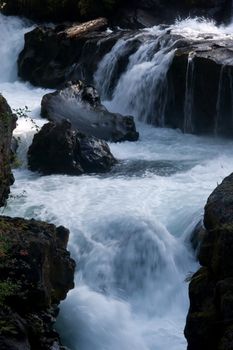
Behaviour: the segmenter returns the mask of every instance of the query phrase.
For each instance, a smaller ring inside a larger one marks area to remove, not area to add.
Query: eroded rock
[[[54,28],[39,26],[32,31],[25,34],[25,44],[24,48],[20,54],[18,60],[18,68],[19,76],[35,85],[38,85],[47,88],[56,88],[61,87],[66,81],[77,79],[83,79],[88,83],[93,83],[93,77],[99,63],[106,53],[108,53],[122,34],[121,30],[113,33],[103,30],[106,25],[106,21],[103,26],[95,27],[85,31],[86,22],[80,26],[58,26]]]
[[[0,206],[4,205],[10,191],[10,185],[12,185],[14,180],[11,170],[10,166],[12,157],[11,148],[12,132],[16,125],[16,119],[11,110],[4,97],[0,94]]]
[[[228,350],[232,349],[233,311],[233,257],[232,253],[233,249],[233,213],[232,209],[233,205],[233,174],[232,174],[224,180],[209,197],[205,210],[204,222],[206,229],[206,234],[201,244],[198,258],[202,267],[192,278],[189,288],[190,306],[185,329],[185,333],[188,343],[188,350],[202,350],[206,349],[219,350]]]
[[[69,234],[68,230],[61,226],[57,228],[53,225],[33,220],[26,220],[18,218],[0,217],[0,330],[0,346],[2,350],[26,350],[32,349],[43,350],[62,349],[58,335],[53,326],[58,312],[58,305],[66,296],[69,290],[74,287],[74,272],[75,264],[70,255],[66,249]]]
[[[95,173],[109,171],[116,162],[107,143],[94,137],[87,136],[80,132],[73,129],[70,122],[66,120],[62,120],[60,123],[51,122],[43,126],[40,132],[34,136],[33,142],[28,151],[28,160],[29,168],[33,171],[39,171],[45,174],[51,174],[58,173],[62,174],[79,175],[86,173]]]
[[[133,117],[129,116],[123,116],[119,114],[110,112],[101,104],[99,95],[97,91],[94,87],[87,85],[80,81],[75,83],[69,82],[65,88],[48,94],[43,97],[41,105],[41,115],[51,121],[59,122],[63,119],[69,119],[73,127],[90,136],[93,136],[106,141],[118,142],[125,141],[135,141],[138,139],[139,135],[136,129]]]

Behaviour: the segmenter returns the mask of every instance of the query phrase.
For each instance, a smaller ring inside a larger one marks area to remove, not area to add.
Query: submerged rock
[[[14,180],[11,170],[10,166],[12,158],[11,148],[12,132],[16,125],[16,119],[11,110],[4,97],[0,94],[0,206],[4,205],[10,191],[10,185],[12,185]]]
[[[129,116],[123,116],[119,114],[109,112],[101,103],[100,98],[97,91],[94,87],[87,85],[80,81],[75,83],[69,82],[64,89],[47,94],[43,97],[41,105],[41,115],[51,121],[59,122],[63,119],[69,119],[73,127],[88,135],[89,135],[108,141],[116,142],[127,141],[135,141],[138,139],[139,135],[136,129],[133,117]]]
[[[69,232],[68,230],[61,226],[57,228],[53,225],[33,220],[26,220],[18,218],[0,217],[0,348],[3,350],[28,350],[32,349],[43,350],[62,349],[60,343],[59,336],[53,327],[58,311],[58,304],[65,298],[68,291],[74,287],[74,272],[75,264],[66,250]]]
[[[110,170],[112,166],[117,162],[111,153],[107,143],[94,137],[84,135],[83,133],[73,129],[70,122],[66,120],[62,120],[60,123],[51,122],[43,126],[39,133],[34,136],[33,142],[28,151],[28,160],[29,168],[33,171],[39,171],[45,174],[53,174],[55,173],[75,175],[80,175],[84,173],[103,172]]]
[[[232,174],[224,180],[209,197],[205,210],[204,222],[206,230],[206,234],[201,244],[198,257],[199,261],[202,266],[198,272],[193,275],[189,288],[190,306],[185,329],[185,333],[188,343],[188,350],[202,350],[206,349],[219,350],[228,350],[232,349],[233,312],[233,210],[233,174]]]

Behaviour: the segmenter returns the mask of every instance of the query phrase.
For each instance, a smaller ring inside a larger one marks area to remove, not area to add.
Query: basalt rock
[[[69,119],[73,127],[86,134],[92,136],[108,141],[116,142],[127,141],[135,141],[138,139],[139,135],[136,130],[133,117],[129,116],[123,116],[119,114],[109,112],[101,103],[97,90],[93,87],[79,81],[75,83],[71,82],[67,84],[65,88],[48,94],[43,97],[41,105],[41,116],[57,123],[63,119]]]
[[[232,337],[233,331],[233,257],[232,253],[233,249],[233,174],[232,174],[224,180],[209,197],[205,210],[204,222],[206,230],[206,233],[200,247],[199,256],[199,261],[202,266],[198,272],[193,276],[189,287],[190,306],[185,329],[185,333],[188,343],[188,350],[202,350],[206,349],[219,350],[229,350],[233,349]]]
[[[12,185],[14,180],[11,170],[10,166],[12,158],[11,148],[12,132],[16,125],[16,119],[11,110],[4,97],[0,94],[0,206],[4,205],[10,191],[10,185]]]
[[[232,40],[213,41],[210,35],[205,41],[187,42],[183,47],[177,48],[174,58],[167,75],[168,84],[167,103],[165,109],[165,124],[170,127],[179,128],[185,132],[197,134],[212,134],[225,136],[229,137],[233,137],[233,127],[232,118],[233,114],[232,95],[233,61]]]
[[[231,38],[219,39],[214,34],[202,35],[193,39],[182,36],[182,32],[171,27],[161,26],[161,32],[141,31],[130,30],[124,31],[105,32],[101,31],[82,34],[76,38],[68,38],[69,28],[44,29],[39,27],[30,33],[26,34],[25,47],[19,57],[19,73],[23,79],[28,80],[34,84],[49,87],[56,87],[70,80],[82,79],[89,84],[96,83],[104,98],[111,99],[115,87],[132,62],[133,56],[139,48],[148,43],[151,49],[149,61],[153,62],[153,56],[162,48],[166,48],[168,53],[174,50],[174,57],[169,63],[168,70],[159,78],[154,80],[150,77],[151,85],[147,86],[145,81],[145,110],[139,117],[156,126],[178,128],[185,132],[197,134],[211,134],[233,137],[233,106],[232,102],[233,94],[232,84],[233,78],[233,42]],[[100,62],[108,53],[108,70],[97,71]],[[111,81],[107,83],[107,88],[105,88],[104,79],[108,80],[111,76]],[[156,82],[161,79],[160,84]]]
[[[26,220],[18,218],[0,217],[0,348],[3,350],[51,350],[53,349],[62,350],[63,348],[60,343],[59,335],[54,329],[54,324],[58,311],[58,306],[61,300],[65,298],[68,292],[74,285],[73,281],[75,264],[66,249],[69,234],[68,230],[61,226],[57,228],[53,225],[33,220]]]
[[[20,77],[31,82],[32,84],[41,86],[47,88],[56,88],[60,87],[66,82],[70,80],[84,79],[88,83],[93,83],[93,77],[99,63],[106,53],[110,51],[113,46],[122,34],[120,30],[113,33],[105,30],[107,23],[105,19],[99,19],[99,22],[93,21],[70,27],[61,25],[54,28],[50,28],[41,26],[36,28],[30,32],[25,34],[25,45],[23,50],[20,54],[18,60],[18,71]]]
[[[75,175],[80,175],[84,173],[95,173],[108,171],[117,162],[111,153],[107,143],[94,137],[87,136],[80,132],[73,129],[70,122],[66,120],[63,120],[59,123],[51,122],[43,126],[40,132],[36,134],[30,147],[28,153],[28,160],[29,168],[33,171],[39,171],[45,174],[53,174],[55,173]]]

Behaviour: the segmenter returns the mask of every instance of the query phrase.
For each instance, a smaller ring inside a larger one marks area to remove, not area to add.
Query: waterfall
[[[121,38],[99,64],[95,77],[95,82],[102,96],[110,109],[119,111],[120,113],[133,115],[138,120],[161,127],[172,126],[188,133],[213,133],[213,129],[218,135],[228,134],[228,130],[233,129],[233,122],[230,128],[220,128],[215,125],[221,117],[226,125],[229,111],[225,113],[220,107],[223,92],[219,90],[217,106],[215,99],[209,96],[209,108],[212,112],[212,117],[208,117],[207,105],[203,106],[204,102],[203,97],[208,88],[208,84],[221,84],[222,76],[218,76],[217,63],[215,69],[216,74],[211,76],[207,73],[207,78],[203,80],[205,70],[197,78],[196,73],[205,63],[205,58],[197,60],[199,66],[194,70],[195,54],[192,44],[198,52],[204,51],[216,41],[233,39],[231,27],[225,27],[217,28],[212,21],[194,20],[188,19],[168,27],[161,27],[157,26],[150,29],[138,31],[135,36],[123,33]],[[231,87],[227,86],[224,91],[228,94]],[[182,47],[188,46],[186,52],[182,53]],[[179,61],[179,57],[183,55],[184,59]],[[185,61],[186,57],[188,62],[186,67]],[[197,45],[201,45],[199,51]],[[198,93],[195,88],[200,89]],[[217,115],[215,120],[215,111]]]
[[[222,66],[220,72],[219,83],[217,96],[216,109],[216,115],[214,129],[214,133],[217,137],[220,124],[221,120],[222,104],[223,99],[224,95],[223,93],[224,85],[223,86],[224,70],[225,66]]]
[[[164,114],[166,105],[167,93],[167,83],[166,76],[174,55],[173,40],[167,36],[167,30],[155,29],[153,36],[149,33],[143,32],[139,34],[134,38],[118,41],[110,53],[106,55],[100,64],[95,75],[95,81],[101,92],[101,95],[106,99],[112,96],[111,105],[113,109],[118,109],[121,113],[133,115],[139,120],[164,127]],[[114,88],[112,86],[119,62],[119,56],[123,56],[128,62],[127,66],[118,79]],[[134,43],[137,49],[133,53],[129,51],[129,43]],[[108,92],[114,90],[110,96]],[[141,42],[138,46],[138,41]]]
[[[203,210],[207,197],[221,180],[233,170],[233,141],[201,137],[166,128],[157,128],[138,122],[140,141],[110,144],[111,150],[119,162],[109,174],[74,177],[62,175],[41,176],[26,169],[26,164],[14,171],[15,182],[11,189],[12,195],[3,214],[38,219],[65,226],[70,230],[69,250],[77,263],[74,288],[61,306],[61,311],[57,327],[66,346],[73,350],[168,350],[185,350],[186,346],[183,331],[188,308],[188,285],[184,279],[198,268],[190,243],[190,234],[203,215]],[[122,111],[135,114],[141,121],[147,120],[164,126],[165,107],[167,102],[167,73],[175,53],[174,40],[170,41],[170,30],[186,32],[191,29],[186,20],[167,29],[157,27],[141,31],[136,38],[126,37],[105,57],[96,74],[96,78],[108,105],[117,112]],[[36,123],[43,124],[39,116],[41,98],[47,91],[17,80],[16,67],[17,55],[23,44],[23,34],[30,29],[27,24],[19,19],[0,15],[0,31],[2,38],[0,49],[2,62],[0,90],[13,108],[28,106]],[[192,102],[189,98],[192,88],[192,63],[190,62],[186,78],[187,114]],[[29,121],[21,120],[16,131],[20,137],[29,140],[31,125]],[[199,35],[211,25],[206,23],[186,35]],[[121,66],[117,67],[118,58],[126,57]],[[219,28],[211,26],[211,31],[219,32]],[[26,154],[26,143],[20,148]],[[120,76],[116,78],[114,73],[120,71]]]
[[[184,105],[184,124],[183,128],[184,132],[191,133],[193,132],[192,114],[193,110],[193,104],[194,84],[194,63],[193,59],[195,55],[191,52],[189,55],[188,60],[186,76],[185,100]]]

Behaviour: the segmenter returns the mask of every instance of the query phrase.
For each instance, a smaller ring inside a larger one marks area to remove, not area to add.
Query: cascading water
[[[16,181],[12,188],[13,197],[9,201],[4,214],[40,219],[68,227],[71,233],[69,247],[77,263],[76,286],[62,305],[58,327],[65,343],[73,350],[133,350],[184,350],[186,346],[183,331],[188,307],[187,284],[184,280],[190,272],[194,272],[197,266],[188,240],[190,233],[202,216],[204,205],[209,194],[223,178],[233,170],[233,141],[207,138],[183,134],[176,130],[156,128],[138,123],[141,136],[139,141],[134,143],[111,144],[112,153],[121,161],[109,174],[76,177],[62,176],[39,176],[28,171],[23,167],[14,172]],[[169,65],[169,61],[173,53],[163,46],[156,54],[153,50],[155,43],[152,39],[155,28],[151,30],[151,40],[139,46],[129,59],[129,66],[119,81],[114,93],[113,101],[106,102],[113,109],[129,108],[144,120],[146,105],[151,100],[146,90],[143,98],[138,94],[143,94],[143,83],[156,89],[156,81],[151,80],[150,73],[154,74],[159,79]],[[0,68],[0,90],[7,98],[13,108],[28,106],[37,123],[43,123],[39,118],[39,105],[41,97],[45,92],[11,78],[15,73],[16,54],[20,51],[23,43],[23,33],[31,28],[16,18],[6,18],[0,14],[0,34],[4,32],[0,50],[3,64]],[[16,131],[21,136],[30,134],[31,123],[22,121]],[[105,66],[106,73],[98,71],[96,76],[106,82],[114,67],[110,64]],[[204,22],[192,32],[207,32],[208,25]],[[133,98],[139,101],[127,100],[128,93],[135,87]],[[176,30],[184,31],[185,23],[175,25]],[[210,29],[222,35],[223,31],[213,26]],[[7,64],[13,75],[4,75]],[[114,57],[106,56],[106,60],[114,60]],[[147,108],[153,108],[150,102]]]
[[[112,86],[118,69],[119,61],[119,56],[124,56],[125,60],[127,58],[129,62],[126,70],[121,76],[113,93],[113,98],[111,102],[111,108],[127,114],[132,114],[140,120],[150,123],[153,118],[153,123],[158,125],[163,126],[164,113],[164,109],[166,105],[167,90],[166,75],[174,54],[174,49],[172,48],[173,42],[167,35],[167,30],[162,30],[158,28],[154,28],[154,36],[147,32],[148,37],[144,41],[145,33],[138,34],[136,37],[118,41],[110,53],[106,55],[100,64],[95,76],[96,84],[100,91],[103,98],[110,98],[109,93],[113,88]],[[138,41],[142,41],[142,43],[133,54],[127,49],[133,41],[138,47]],[[119,108],[119,101],[122,102]]]
[[[192,53],[190,54],[189,54],[187,70],[186,75],[186,87],[185,92],[184,113],[184,126],[183,128],[184,132],[191,133],[193,132],[192,114],[193,106],[193,96],[194,90],[193,92],[194,84],[194,68],[193,57],[193,53]]]
[[[214,109],[212,116],[213,120],[208,120],[203,130],[199,126],[203,117],[197,114],[202,111],[203,98],[199,96],[205,93],[204,87],[200,94],[196,93],[196,84],[195,68],[196,59],[195,46],[198,53],[208,51],[208,45],[216,44],[221,46],[224,40],[233,40],[231,26],[218,28],[210,21],[188,19],[171,26],[158,26],[140,31],[135,35],[123,34],[123,38],[119,40],[101,62],[95,75],[95,82],[103,98],[111,102],[108,107],[126,114],[131,114],[141,121],[161,127],[168,126],[181,128],[184,132],[195,133],[213,133],[220,114],[224,117],[224,122],[228,123],[232,130],[233,124],[228,121],[233,118],[233,108],[228,105],[228,110],[214,99],[210,108]],[[228,81],[224,92],[228,94],[232,87]],[[216,81],[226,79],[223,75],[219,78],[216,66]],[[186,47],[186,60],[182,53],[182,47]],[[225,64],[233,64],[231,55]],[[224,130],[220,130],[219,135],[224,134]],[[180,83],[181,79],[186,80],[184,84]],[[173,117],[177,111],[180,116]],[[203,63],[199,63],[199,71]],[[202,81],[198,86],[204,86]],[[179,93],[174,92],[179,89]],[[183,60],[179,59],[182,55]],[[225,98],[225,95],[220,97]]]

